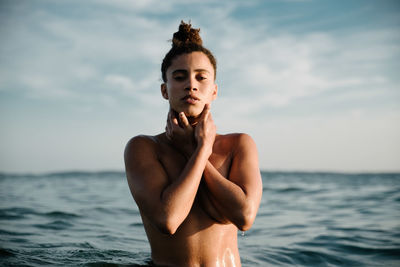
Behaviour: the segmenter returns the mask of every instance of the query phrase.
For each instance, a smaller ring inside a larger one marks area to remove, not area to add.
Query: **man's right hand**
[[[208,149],[210,154],[212,153],[212,148],[215,140],[216,132],[216,127],[213,121],[210,110],[210,104],[206,104],[203,110],[199,121],[195,129],[194,135],[198,146],[204,146]]]
[[[215,139],[216,131],[216,127],[213,121],[210,110],[210,105],[206,104],[200,116],[200,118],[194,129],[190,124],[187,118],[183,112],[179,113],[177,117],[175,116],[174,111],[170,110],[168,116],[166,130],[166,135],[168,139],[172,142],[173,146],[184,154],[188,158],[192,155],[197,146],[204,146],[211,155],[212,149]]]
[[[189,124],[188,120],[183,112],[179,113],[177,118],[174,111],[170,110],[168,114],[167,124],[166,129],[166,134],[167,138],[171,141],[173,146],[181,152],[187,159],[191,156],[196,147],[196,142],[194,138],[193,129],[191,125]]]

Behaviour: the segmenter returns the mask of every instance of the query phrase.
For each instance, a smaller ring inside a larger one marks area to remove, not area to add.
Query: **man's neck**
[[[188,120],[190,125],[194,128],[195,128],[200,119],[201,115],[200,117],[201,113],[199,116],[195,117],[187,117]],[[173,110],[174,115],[178,120],[179,122],[179,116],[178,112],[174,111]]]
[[[196,117],[187,117],[190,125],[194,128],[195,128],[200,119],[200,116]]]

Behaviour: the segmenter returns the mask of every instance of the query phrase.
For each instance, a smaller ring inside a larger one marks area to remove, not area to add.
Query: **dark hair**
[[[209,59],[214,69],[214,79],[216,76],[216,59],[209,50],[202,45],[202,40],[199,34],[200,29],[196,29],[192,28],[190,23],[187,24],[181,20],[181,24],[179,26],[179,30],[173,34],[172,47],[169,51],[165,56],[161,66],[162,78],[165,83],[167,81],[166,74],[167,69],[171,66],[173,59],[180,55],[184,54],[188,54],[194,52],[203,52]]]

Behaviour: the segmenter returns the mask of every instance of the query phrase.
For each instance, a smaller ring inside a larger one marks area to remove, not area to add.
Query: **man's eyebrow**
[[[205,72],[210,73],[210,71],[206,69],[195,69],[195,72]]]
[[[187,70],[181,69],[176,69],[178,70],[174,70],[172,73],[172,74],[181,73],[187,73]]]
[[[184,69],[177,69],[173,71],[172,74],[181,73],[187,73],[188,71]],[[205,69],[196,69],[193,71],[198,72],[204,72],[211,73],[209,70]]]

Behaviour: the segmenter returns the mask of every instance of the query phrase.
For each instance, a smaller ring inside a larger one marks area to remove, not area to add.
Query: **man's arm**
[[[166,171],[158,159],[155,148],[154,141],[147,137],[139,136],[130,140],[127,145],[125,151],[125,160],[127,179],[132,194],[139,208],[152,223],[157,228],[164,233],[173,234],[185,219],[189,213],[195,198],[201,179],[204,168],[211,153],[210,145],[204,144],[197,147],[178,178],[169,183]]]
[[[211,199],[218,210],[226,218],[238,227],[240,230],[245,231],[249,229],[253,223],[258,209],[262,194],[262,184],[261,177],[258,165],[258,158],[256,146],[250,135],[241,134],[236,137],[237,146],[233,154],[233,159],[228,179],[222,176],[214,166],[208,161],[204,173],[204,180],[207,186]]]
[[[197,145],[179,176],[170,183],[168,179],[167,174],[158,157],[154,142],[148,138],[139,136],[132,139],[127,145],[125,152],[125,161],[127,177],[130,189],[135,200],[140,209],[160,231],[173,234],[189,214],[198,190],[204,169],[212,152],[212,147],[214,143],[216,133],[216,129],[210,114],[210,106],[206,104],[203,111],[194,135],[195,139]],[[172,121],[173,117],[169,117],[166,132],[166,136],[172,137],[181,131],[178,125]]]
[[[223,214],[216,208],[214,202],[216,201],[211,199],[211,196],[203,178],[203,180],[200,184],[197,194],[197,195],[204,210],[209,216],[217,222],[221,224],[225,224],[232,223],[226,218],[225,218]]]

